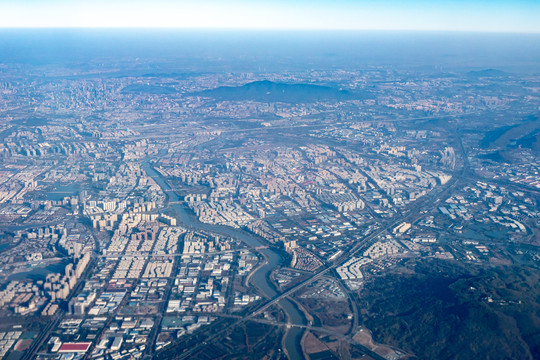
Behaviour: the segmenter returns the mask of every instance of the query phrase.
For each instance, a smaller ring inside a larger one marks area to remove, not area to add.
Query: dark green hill
[[[376,341],[401,348],[414,354],[421,359],[540,359],[540,276],[538,270],[521,267],[498,267],[469,270],[456,262],[430,261],[409,265],[406,273],[389,273],[366,285],[365,291],[361,296],[368,311],[364,318],[366,326],[371,329]]]
[[[234,87],[226,86],[195,93],[193,95],[208,97],[221,101],[246,101],[269,102],[306,103],[320,101],[343,101],[364,98],[361,94],[353,93],[345,90],[341,90],[326,86],[307,84],[293,84],[279,83],[266,80],[248,83],[242,86]]]
[[[490,148],[503,149],[512,148],[518,145],[529,147],[532,147],[536,137],[540,130],[540,118],[536,117],[532,117],[533,120],[523,123],[510,126],[506,126],[500,127],[486,133],[483,139],[481,140],[479,145],[484,148]]]

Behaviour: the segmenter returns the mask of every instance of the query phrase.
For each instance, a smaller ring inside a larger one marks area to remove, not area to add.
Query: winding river
[[[162,175],[158,172],[149,164],[145,162],[144,169],[148,175],[152,177],[168,195],[169,202],[177,203],[169,206],[177,212],[179,222],[188,229],[205,231],[224,234],[233,238],[239,239],[250,246],[257,247],[265,245],[256,237],[244,231],[220,225],[201,223],[195,216],[188,212],[176,193],[172,189]],[[258,288],[260,292],[270,299],[279,295],[269,278],[270,273],[279,266],[282,260],[281,256],[276,252],[269,248],[263,248],[258,251],[266,258],[267,262],[257,270],[251,277],[251,283]],[[300,344],[304,329],[297,327],[290,327],[283,340],[284,347],[288,355],[290,360],[300,360],[304,359]],[[287,299],[283,299],[279,301],[280,307],[284,310],[288,317],[290,323],[306,325],[306,320],[304,316],[294,303]]]

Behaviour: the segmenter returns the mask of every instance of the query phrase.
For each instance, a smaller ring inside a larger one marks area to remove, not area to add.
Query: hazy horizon
[[[426,67],[439,71],[470,70],[492,67],[507,71],[528,72],[537,72],[540,61],[540,34],[505,34],[417,31],[384,31],[366,30],[346,31],[266,30],[248,31],[244,30],[124,29],[0,29],[0,62],[29,63],[83,62],[94,63],[106,58],[129,59],[132,67],[159,58],[159,62],[172,61],[177,68],[206,69],[210,66],[232,71],[239,68],[255,71],[302,68],[306,66],[313,68],[357,68],[386,65],[397,67],[403,66]]]

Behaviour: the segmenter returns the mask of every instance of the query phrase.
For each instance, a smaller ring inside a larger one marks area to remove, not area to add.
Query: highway
[[[414,223],[424,215],[425,211],[434,209],[446,198],[451,195],[453,190],[461,184],[461,180],[465,178],[469,171],[469,164],[461,141],[459,141],[462,158],[464,162],[462,167],[459,171],[455,171],[451,179],[444,185],[437,187],[421,198],[410,204],[399,213],[394,219],[382,221],[382,226],[366,236],[359,238],[353,246],[332,262],[326,264],[309,277],[291,288],[260,304],[249,315],[242,317],[234,317],[235,322],[218,330],[202,342],[178,355],[179,359],[185,359],[196,353],[209,343],[215,340],[234,327],[248,321],[264,322],[271,325],[289,328],[293,327],[322,332],[345,339],[345,335],[333,332],[325,328],[302,324],[275,322],[258,318],[262,313],[271,307],[288,298],[300,289],[320,279],[353,257],[360,254],[377,241],[379,236],[384,234],[403,222]],[[33,358],[50,335],[51,331],[58,325],[64,315],[64,311],[60,310],[52,318],[34,341],[30,349],[22,359],[25,360]],[[67,300],[80,291],[84,281],[80,281],[72,292]],[[364,348],[367,354],[377,359],[382,358],[375,353],[371,354],[369,349]],[[181,254],[173,255],[147,255],[153,257],[167,256],[174,257],[183,256]],[[155,340],[158,331],[154,329],[151,340]],[[146,357],[150,356],[151,343],[146,350]],[[88,269],[92,269],[95,257],[85,272],[87,276]],[[352,330],[347,340],[355,333]],[[157,320],[158,326],[161,319],[160,316]],[[350,329],[356,329],[357,324]],[[355,310],[355,318],[358,316]]]
[[[372,351],[368,348],[352,339],[353,333],[348,336],[343,334],[329,329],[321,326],[305,325],[298,324],[287,322],[283,322],[264,319],[256,318],[254,319],[250,319],[250,321],[261,323],[278,327],[291,328],[293,327],[300,328],[310,331],[317,332],[333,336],[341,340],[349,342],[353,342],[356,346],[360,348],[368,355],[377,360],[388,360]],[[212,314],[212,316],[216,316],[241,320],[245,318],[239,315],[219,314]]]
[[[319,279],[332,270],[340,266],[354,256],[364,251],[370,246],[377,241],[378,236],[390,231],[398,225],[406,221],[411,223],[415,222],[423,216],[425,211],[436,209],[439,203],[449,197],[454,189],[460,185],[461,181],[469,170],[467,158],[462,144],[459,138],[462,156],[464,160],[464,164],[460,171],[455,171],[452,177],[446,184],[434,189],[429,193],[418,199],[410,205],[396,218],[386,222],[382,227],[370,234],[358,240],[356,244],[347,252],[335,260],[332,264],[328,264],[310,277],[270,300],[266,301],[245,317],[239,318],[233,323],[225,327],[208,337],[205,342],[184,351],[182,354],[178,354],[178,359],[187,359],[200,350],[207,344],[217,339],[229,330],[238,325],[247,321],[257,321],[256,317],[273,305],[277,304],[281,300],[287,298],[294,293],[303,287],[308,285]]]

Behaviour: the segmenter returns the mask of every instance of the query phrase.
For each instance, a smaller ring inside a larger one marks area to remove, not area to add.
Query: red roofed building
[[[58,351],[60,353],[66,353],[83,352],[87,352],[90,347],[91,343],[89,342],[86,342],[82,343],[66,343],[62,344],[62,345]]]

